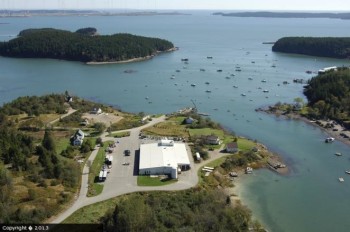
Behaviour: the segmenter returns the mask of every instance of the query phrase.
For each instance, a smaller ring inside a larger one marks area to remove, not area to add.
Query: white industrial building
[[[176,143],[172,140],[161,140],[157,142],[145,144],[141,144],[140,151],[139,174],[142,175],[169,175],[176,180],[177,178],[178,171],[184,171],[190,169],[190,163],[186,147],[184,143]]]

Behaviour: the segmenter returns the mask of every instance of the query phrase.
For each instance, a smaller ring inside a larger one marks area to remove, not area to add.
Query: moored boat
[[[245,172],[247,173],[245,174],[252,174],[253,170],[253,168],[249,167],[247,167]]]
[[[335,139],[332,137],[328,137],[325,139],[325,143],[332,143]]]

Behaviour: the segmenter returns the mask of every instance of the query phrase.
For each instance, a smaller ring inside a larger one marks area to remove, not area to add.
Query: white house
[[[102,109],[100,108],[94,108],[91,112],[91,114],[101,114],[102,113]]]
[[[189,159],[185,144],[183,143],[176,143],[172,140],[161,140],[157,142],[146,144],[141,144],[140,150],[139,175],[170,175],[172,178],[177,179],[178,170],[185,171],[191,168]]]
[[[78,146],[82,145],[83,141],[83,140],[85,136],[83,131],[79,129],[79,131],[78,129],[74,135],[73,135],[71,139],[72,143],[74,146]]]

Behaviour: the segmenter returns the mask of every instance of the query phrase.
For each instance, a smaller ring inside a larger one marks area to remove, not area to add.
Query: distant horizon
[[[12,9],[0,9],[0,11],[36,11],[40,10],[47,11],[53,11],[57,10],[66,11],[102,11],[100,10],[107,11],[126,11],[124,10],[131,11],[145,12],[154,11],[168,11],[172,12],[189,11],[207,11],[211,12],[215,11],[236,12],[267,12],[290,13],[296,13],[300,12],[307,13],[350,13],[350,10],[286,10],[270,9],[272,10],[266,9],[263,10],[259,9],[147,9],[125,8],[33,8],[29,9],[23,8],[16,8]]]
[[[215,11],[219,10],[232,11],[276,11],[319,11],[342,12],[346,9],[350,9],[350,2],[343,0],[306,0],[283,0],[285,1],[277,0],[237,0],[235,1],[219,0],[214,1],[212,0],[138,0],[56,0],[0,0],[0,9],[15,10],[25,10],[34,9],[47,10],[51,9],[74,10],[156,10],[211,10]]]

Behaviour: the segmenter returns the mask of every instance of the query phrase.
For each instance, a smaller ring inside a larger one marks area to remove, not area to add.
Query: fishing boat
[[[205,82],[205,84],[209,85],[210,83],[209,82]]]
[[[246,96],[246,94],[242,93],[241,96]]]
[[[211,90],[206,90],[207,93],[211,93]]]
[[[264,93],[268,93],[269,91],[270,90],[265,90],[267,89],[263,90]]]
[[[197,85],[195,84],[191,84],[192,87],[195,87]]]

